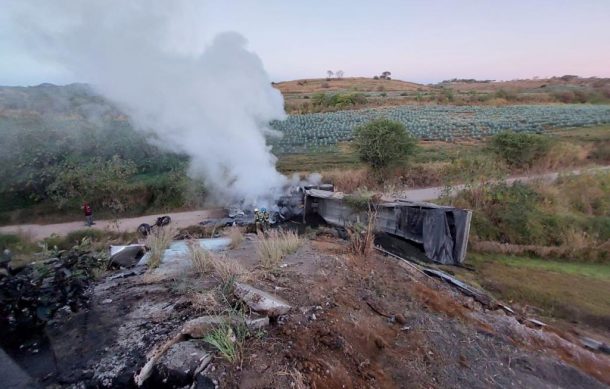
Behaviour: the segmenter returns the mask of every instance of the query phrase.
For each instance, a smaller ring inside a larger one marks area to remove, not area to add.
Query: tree
[[[410,134],[402,123],[385,119],[377,119],[355,129],[354,147],[362,161],[368,164],[374,171],[379,172],[393,164],[402,161],[415,151],[417,143],[416,139]]]
[[[344,75],[344,71],[342,70],[337,70],[335,73],[337,79],[342,79]]]
[[[535,162],[546,155],[549,151],[552,145],[551,138],[544,135],[523,133],[506,132],[495,135],[492,139],[488,147],[509,165],[521,168],[531,167]]]
[[[332,70],[327,70],[327,74],[328,78],[329,79],[333,77],[334,73]]]
[[[390,79],[391,72],[387,71],[386,71],[382,72],[382,73],[380,77],[382,79]]]
[[[116,155],[106,161],[99,156],[85,162],[79,161],[68,161],[56,167],[57,172],[55,181],[48,186],[48,195],[57,205],[60,210],[70,204],[75,205],[79,202],[86,201],[109,210],[115,215],[125,211],[130,200],[129,187],[125,182],[138,171],[135,165],[132,161],[122,159]]]

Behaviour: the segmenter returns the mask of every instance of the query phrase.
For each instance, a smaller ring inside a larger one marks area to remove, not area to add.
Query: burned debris
[[[35,331],[46,324],[59,311],[64,310],[69,313],[77,312],[87,306],[89,296],[85,293],[88,286],[95,277],[96,269],[105,269],[107,263],[91,253],[75,248],[71,250],[56,253],[55,257],[32,263],[5,276],[0,276],[0,331],[5,335],[21,333],[27,335],[28,331]],[[3,336],[4,340],[10,340],[11,336]]]

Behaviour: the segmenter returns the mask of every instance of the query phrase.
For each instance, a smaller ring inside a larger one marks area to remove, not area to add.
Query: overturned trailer
[[[376,231],[384,233],[413,242],[421,248],[427,259],[441,264],[456,265],[463,263],[466,255],[472,211],[468,210],[422,202],[417,202],[400,199],[382,199],[376,206]],[[307,222],[308,217],[319,216],[327,223],[341,227],[345,227],[351,224],[365,222],[367,218],[367,212],[355,209],[346,199],[343,193],[312,188],[304,191],[304,221]]]

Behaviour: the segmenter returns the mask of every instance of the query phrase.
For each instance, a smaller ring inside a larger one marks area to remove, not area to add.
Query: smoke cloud
[[[189,174],[196,178],[202,178],[214,194],[228,202],[267,203],[280,191],[287,179],[275,170],[276,159],[266,144],[266,137],[277,135],[268,127],[271,120],[284,118],[283,99],[279,91],[274,89],[259,57],[248,49],[246,39],[235,32],[222,33],[210,39],[196,27],[197,15],[203,15],[206,9],[197,2],[134,1],[55,1],[38,3],[35,7],[14,2],[9,8],[16,26],[23,29],[26,44],[43,60],[50,60],[60,64],[80,80],[91,83],[97,90],[127,113],[137,129],[157,134],[154,142],[169,150],[186,153],[191,157]]]

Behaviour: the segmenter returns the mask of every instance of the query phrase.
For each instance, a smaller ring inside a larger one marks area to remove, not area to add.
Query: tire
[[[150,225],[146,223],[142,223],[137,229],[138,232],[143,236],[147,236],[151,231],[151,227]]]
[[[157,219],[156,224],[159,227],[168,225],[171,221],[171,217],[169,216],[162,216]]]

